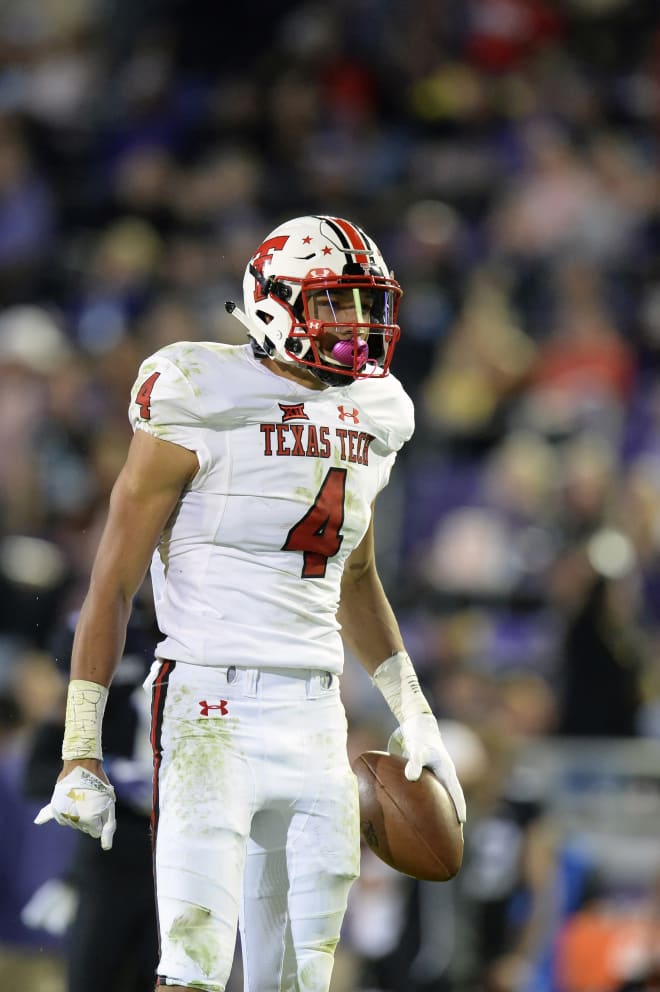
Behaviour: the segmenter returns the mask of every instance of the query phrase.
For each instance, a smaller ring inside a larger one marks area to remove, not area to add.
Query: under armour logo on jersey
[[[292,420],[310,420],[304,409],[304,403],[294,404],[289,404],[277,403],[282,412],[282,424]]]
[[[360,424],[359,415],[359,411],[356,407],[351,410],[346,410],[343,405],[338,405],[339,418],[343,422],[350,419],[353,424]]]
[[[226,715],[228,712],[228,707],[227,700],[221,699],[217,704],[209,703],[205,700],[199,702],[201,712],[200,715],[204,717],[208,716],[210,711],[216,710],[219,711],[220,715]]]

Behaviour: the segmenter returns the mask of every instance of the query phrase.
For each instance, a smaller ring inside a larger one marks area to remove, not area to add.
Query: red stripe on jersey
[[[348,238],[353,249],[362,249],[362,251],[355,254],[355,261],[360,264],[367,266],[369,263],[368,255],[364,251],[367,247],[363,238],[358,229],[348,222],[340,218],[332,218],[332,221],[339,227]]]

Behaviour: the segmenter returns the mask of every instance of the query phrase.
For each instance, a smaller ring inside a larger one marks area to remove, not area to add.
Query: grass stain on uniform
[[[173,921],[169,933],[169,937],[173,944],[178,945],[190,960],[196,963],[205,975],[211,975],[217,967],[222,951],[221,941],[215,924],[208,909],[197,906],[192,906]],[[190,985],[208,989],[220,989],[220,985],[194,982]]]
[[[141,371],[142,375],[147,375],[157,370],[158,364],[154,361],[152,362],[147,362],[143,363],[141,367]],[[139,387],[136,383],[135,391],[137,391]]]
[[[168,425],[159,425],[149,420],[148,425],[148,433],[157,438],[163,440],[167,440],[172,433],[171,427]]]
[[[312,464],[312,479],[310,487],[302,486],[295,487],[293,491],[295,497],[308,506],[313,505],[316,501],[320,489],[327,473],[327,465],[320,459],[315,459]]]
[[[186,379],[194,395],[198,397],[202,395],[202,391],[200,387],[193,382],[193,379],[202,375],[203,371],[202,366],[197,362],[188,362],[184,363],[179,360],[177,367],[182,376]],[[182,353],[185,355],[193,352],[193,349],[187,349]]]
[[[317,946],[318,956],[312,961],[308,962],[301,968],[299,978],[299,992],[317,992],[328,987],[333,964],[334,955],[339,938],[319,942]]]
[[[182,830],[194,823],[198,832],[206,823],[211,827],[216,817],[218,807],[231,784],[230,780],[237,766],[226,759],[233,754],[232,741],[236,720],[229,715],[221,715],[212,709],[207,717],[201,714],[200,701],[191,699],[186,708],[190,710],[193,706],[200,711],[200,716],[176,720],[174,752],[170,763],[166,770],[168,790],[173,809],[177,816]],[[178,687],[174,694],[173,709],[175,713],[186,697],[192,697],[193,693],[189,687]],[[219,701],[207,699],[215,705]]]

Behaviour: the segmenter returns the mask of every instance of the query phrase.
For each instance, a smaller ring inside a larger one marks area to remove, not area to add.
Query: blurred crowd
[[[541,782],[526,780],[516,759],[531,741],[660,740],[660,49],[660,11],[656,0],[292,0],[235,5],[196,0],[1,0],[0,5],[0,789],[7,816],[0,837],[0,967],[19,968],[20,946],[39,946],[44,974],[23,986],[31,992],[62,992],[59,952],[66,925],[16,916],[70,855],[24,828],[39,799],[21,792],[36,733],[58,708],[66,669],[62,632],[81,603],[111,488],[129,441],[127,397],[141,359],[172,340],[244,341],[243,330],[224,310],[225,299],[239,299],[245,262],[266,233],[287,217],[316,212],[350,217],[372,233],[403,287],[402,335],[392,367],[416,402],[417,428],[376,511],[380,567],[411,652],[455,749],[472,801],[474,829],[466,838],[469,867],[448,887],[409,886],[366,857],[338,966],[337,990],[613,992],[644,968],[613,968],[596,979],[552,948],[560,900],[547,898],[571,852],[556,845]],[[356,753],[359,745],[385,746],[386,717],[365,681],[347,671],[344,688]],[[582,909],[604,895],[593,879],[573,905]],[[150,634],[149,589],[144,588],[140,616]],[[648,864],[647,883],[660,871],[660,862]],[[657,915],[657,892],[643,894]],[[15,885],[16,864],[28,866]]]

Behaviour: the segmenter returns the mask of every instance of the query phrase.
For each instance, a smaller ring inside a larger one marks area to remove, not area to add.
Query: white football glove
[[[388,744],[388,752],[408,759],[405,768],[406,779],[414,782],[420,778],[423,767],[428,767],[447,790],[453,802],[459,822],[463,824],[466,820],[466,803],[453,761],[443,742],[435,717],[430,714],[418,714],[403,721],[390,737]]]
[[[50,803],[43,807],[35,818],[34,823],[40,825],[54,819],[57,823],[77,829],[95,838],[100,838],[103,850],[111,849],[116,826],[115,807],[115,792],[113,787],[104,782],[89,770],[81,766],[77,766],[65,777],[56,783]]]

